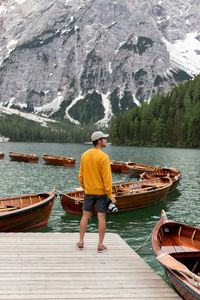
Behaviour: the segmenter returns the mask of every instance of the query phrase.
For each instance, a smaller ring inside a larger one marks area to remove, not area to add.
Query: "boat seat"
[[[171,253],[169,254],[175,258],[180,258],[184,257],[182,258],[189,257],[200,257],[200,251],[187,251],[189,252],[185,251],[187,252],[177,252]]]
[[[18,209],[20,207],[14,206],[3,206],[5,207],[0,207],[0,212],[2,212],[14,210]]]
[[[152,190],[157,188],[157,186],[149,185],[144,185],[140,187],[143,189]]]
[[[84,201],[84,197],[76,197],[75,200],[82,201]]]
[[[22,207],[19,205],[6,205],[7,208],[13,208],[18,209]]]
[[[154,182],[153,181],[149,183],[146,183],[142,181],[139,181],[141,185],[141,187],[146,187],[153,186]]]

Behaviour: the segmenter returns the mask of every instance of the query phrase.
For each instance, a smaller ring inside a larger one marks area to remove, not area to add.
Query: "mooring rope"
[[[135,248],[135,252],[137,252],[145,246],[151,241],[149,240],[153,232],[154,228],[153,229],[152,231],[143,244],[136,249]],[[161,211],[161,217],[166,218],[167,220],[167,216],[163,208]]]
[[[84,200],[83,199],[79,199],[71,197],[72,196],[67,195],[67,197],[76,202],[74,203],[76,204],[80,202],[83,203]],[[60,195],[61,194],[65,195],[66,193],[61,191],[57,189],[58,194]]]
[[[138,247],[139,248],[134,249],[135,252],[137,252],[147,245],[150,241],[150,237],[151,237],[153,231],[152,231],[143,244]]]
[[[65,194],[65,192],[60,191],[57,187],[57,193],[60,194]]]

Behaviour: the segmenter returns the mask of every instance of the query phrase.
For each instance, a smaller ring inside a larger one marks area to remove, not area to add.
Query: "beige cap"
[[[98,140],[102,138],[106,138],[110,135],[107,134],[104,134],[104,133],[100,131],[95,131],[97,132],[93,132],[93,135],[92,133],[91,138],[92,142]]]

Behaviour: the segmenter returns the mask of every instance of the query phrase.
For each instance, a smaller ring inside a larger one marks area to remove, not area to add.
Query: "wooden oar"
[[[157,260],[167,267],[167,268],[172,269],[176,271],[185,273],[185,274],[199,282],[200,282],[200,277],[189,270],[185,265],[178,261],[170,255],[168,253],[164,253],[156,257]]]
[[[124,180],[120,180],[118,181],[112,182],[112,186],[114,184],[122,183],[123,181]]]
[[[4,208],[0,208],[0,212],[9,211],[18,209],[18,207],[7,207],[9,208],[6,207]]]

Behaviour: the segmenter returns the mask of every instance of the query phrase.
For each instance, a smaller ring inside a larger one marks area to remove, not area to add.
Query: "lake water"
[[[113,232],[117,233],[134,249],[142,245],[150,235],[153,229],[160,218],[161,209],[164,209],[169,219],[185,223],[193,226],[200,227],[200,213],[199,209],[200,195],[200,149],[185,149],[142,147],[108,146],[104,151],[109,155],[110,159],[124,161],[130,160],[138,163],[152,165],[159,165],[179,168],[182,172],[182,178],[181,183],[176,190],[167,197],[167,200],[154,206],[134,211],[121,213],[117,215],[107,215],[107,232]],[[55,185],[60,192],[66,192],[73,191],[74,187],[79,187],[78,176],[81,154],[92,146],[80,144],[31,143],[12,143],[0,143],[0,152],[6,153],[4,159],[0,161],[0,166],[1,178],[0,185],[1,197],[22,195],[52,191]],[[34,231],[63,232],[78,232],[79,228],[80,216],[71,216],[64,212],[61,206],[59,195],[55,202],[49,222],[48,226]],[[60,156],[68,156],[76,158],[76,166],[72,168],[57,166],[46,165],[41,156],[45,153]],[[166,280],[166,277],[160,265],[156,260],[150,243],[149,243],[137,253],[158,273]],[[38,163],[32,164],[10,161],[8,154],[9,151],[38,154],[40,158]],[[126,174],[113,173],[113,181],[117,181],[122,180],[126,182],[137,180]],[[97,232],[97,217],[92,217],[89,223],[88,232]]]

